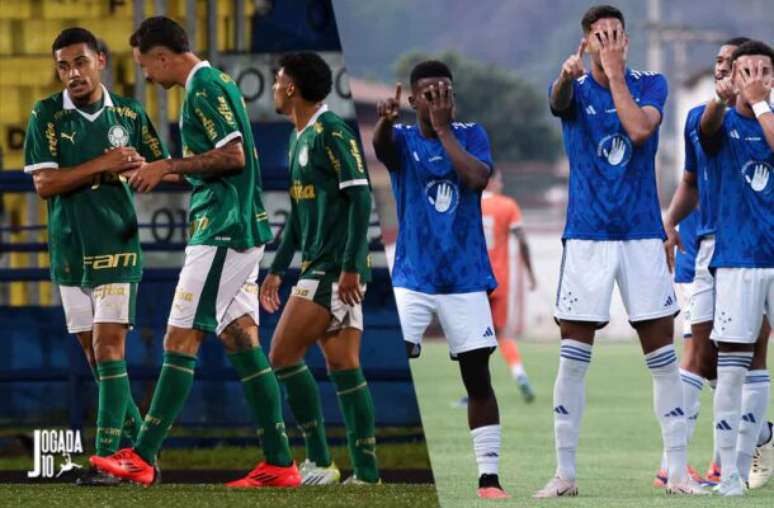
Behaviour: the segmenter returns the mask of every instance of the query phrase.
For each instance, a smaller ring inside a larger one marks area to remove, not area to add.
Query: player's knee
[[[360,367],[359,358],[356,354],[348,353],[346,354],[326,355],[326,364],[328,371],[332,372],[356,369]]]
[[[494,394],[491,383],[489,368],[489,357],[492,351],[491,347],[460,353],[458,357],[461,373],[466,390],[470,398],[479,400],[491,398]]]
[[[164,351],[173,352],[184,354],[191,356],[196,356],[201,342],[199,335],[195,330],[179,328],[170,326],[167,330],[164,341]]]
[[[246,319],[239,318],[231,323],[220,333],[218,337],[221,342],[229,353],[243,352],[259,346],[257,338],[257,327],[250,318]]]
[[[273,340],[271,349],[269,353],[269,362],[273,369],[277,369],[287,367],[296,363],[301,360],[295,358],[295,356],[290,354],[287,350],[279,347],[275,347],[275,343]]]
[[[124,358],[124,342],[122,334],[104,333],[93,338],[93,362],[120,360]],[[86,357],[89,358],[89,352]]]

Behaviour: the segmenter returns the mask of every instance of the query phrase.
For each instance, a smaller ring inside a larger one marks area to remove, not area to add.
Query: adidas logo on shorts
[[[724,420],[722,420],[716,424],[715,428],[718,430],[731,430],[731,426]]]
[[[484,338],[490,337],[494,336],[494,332],[492,331],[491,327],[487,327],[487,328],[483,335]]]

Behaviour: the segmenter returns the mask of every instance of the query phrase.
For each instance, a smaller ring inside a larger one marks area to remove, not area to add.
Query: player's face
[[[607,32],[611,36],[619,37],[625,33],[624,27],[621,21],[617,18],[601,18],[592,24],[589,31],[585,36],[587,43],[587,50],[591,56],[593,63],[597,66],[601,66],[599,54],[601,47],[600,36],[604,38],[603,32]]]
[[[133,50],[133,57],[136,63],[141,67],[145,80],[149,83],[156,83],[167,89],[172,88],[175,84],[174,79],[170,72],[170,62],[168,52],[165,48],[157,47],[152,48],[146,53],[142,53],[136,46]]]
[[[295,90],[295,86],[289,76],[285,75],[284,68],[280,68],[275,75],[274,83],[272,88],[273,94],[273,100],[276,112],[280,114],[286,114],[289,112],[290,100]]]
[[[443,82],[448,86],[452,86],[452,81],[446,77],[431,77],[419,79],[412,89],[412,94],[409,98],[409,102],[416,111],[418,118],[422,121],[430,122],[430,94],[429,89],[431,85],[438,86],[439,82]],[[451,116],[454,117],[454,110]]]
[[[100,72],[105,68],[105,58],[103,54],[93,51],[86,43],[78,43],[56,50],[54,56],[58,76],[67,89],[70,96],[75,100],[88,98],[101,83]]]
[[[715,60],[714,71],[714,77],[717,82],[727,77],[731,74],[732,66],[731,57],[737,46],[729,45],[725,45],[720,47]]]
[[[771,59],[767,56],[763,55],[744,55],[735,60],[733,68],[733,78],[735,87],[740,91],[743,86],[741,76],[743,73],[749,77],[751,72],[755,71],[759,65],[763,64],[762,75],[764,80],[768,79],[770,83],[774,76]]]

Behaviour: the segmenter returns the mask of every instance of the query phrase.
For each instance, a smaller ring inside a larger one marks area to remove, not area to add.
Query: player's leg
[[[271,345],[270,360],[279,381],[285,388],[288,403],[295,419],[304,437],[307,460],[317,468],[337,470],[333,464],[327,441],[318,385],[304,361],[304,356],[309,347],[321,338],[331,321],[331,315],[327,309],[300,295],[312,288],[306,286],[320,282],[306,279],[301,279],[288,300],[273,334]],[[302,475],[306,479],[312,469],[307,462],[302,468]]]
[[[451,357],[458,360],[462,379],[468,396],[467,414],[479,475],[479,498],[504,498],[509,497],[499,484],[499,464],[501,437],[501,431],[497,401],[491,382],[489,367],[489,359],[497,344],[493,328],[491,309],[486,293],[482,292],[442,295],[434,295],[440,324],[448,341]]]
[[[752,361],[755,344],[760,331],[761,320],[767,295],[767,274],[765,269],[718,268],[716,272],[716,306],[712,337],[718,344],[717,386],[714,399],[714,418],[717,443],[722,469],[718,492],[723,495],[743,495],[744,485],[738,467],[737,447],[742,408],[742,395],[745,378]]]
[[[490,296],[489,299],[492,310],[493,321],[495,333],[497,337],[500,352],[508,367],[514,379],[517,383],[526,402],[532,402],[534,399],[534,393],[532,389],[525,369],[522,360],[517,343],[513,338],[506,335],[506,329],[508,318],[508,285],[497,288]]]
[[[395,286],[394,293],[402,334],[408,358],[413,360],[421,355],[421,344],[424,333],[431,322],[436,307],[431,295]]]
[[[738,460],[738,467],[743,480],[748,484],[749,488],[759,488],[769,481],[774,468],[774,446],[770,446],[772,441],[771,424],[767,417],[770,393],[770,378],[766,363],[769,336],[771,329],[769,325],[767,316],[764,316],[761,325],[761,329],[756,342],[751,366],[745,378],[742,394],[742,418],[740,422],[739,437],[737,442]]]

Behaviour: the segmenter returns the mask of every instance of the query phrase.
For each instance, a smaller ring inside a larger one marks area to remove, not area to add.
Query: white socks
[[[746,374],[753,357],[753,352],[719,352],[718,356],[717,379],[717,386],[714,399],[714,418],[716,442],[720,458],[722,479],[725,480],[733,474],[738,473],[736,449],[742,403],[742,390]]]
[[[498,474],[501,439],[501,425],[488,425],[471,430],[476,460],[478,467],[479,477],[484,474]]]
[[[686,416],[686,423],[687,427],[686,436],[686,442],[689,443],[691,439],[695,429],[701,403],[700,398],[704,383],[704,379],[698,375],[683,369],[679,370],[683,388],[684,409]],[[663,452],[662,457],[661,470],[667,470],[667,462],[666,451]]]
[[[739,432],[736,445],[737,449],[737,463],[740,475],[747,482],[754,452],[759,440],[762,429],[768,431],[768,427],[766,418],[770,391],[770,378],[767,370],[747,371],[742,390],[741,419],[739,423]]]
[[[669,344],[645,355],[646,363],[653,377],[653,388],[654,410],[661,426],[663,443],[667,458],[668,483],[678,483],[684,481],[687,473],[687,442],[686,413],[684,409],[683,394],[683,388],[677,363],[677,358],[673,346]]]
[[[555,443],[557,459],[557,474],[562,480],[571,481],[576,479],[576,453],[582,416],[585,406],[585,377],[591,358],[591,345],[570,339],[563,339],[561,343],[559,368],[554,387],[553,401],[554,405],[554,421]]]

